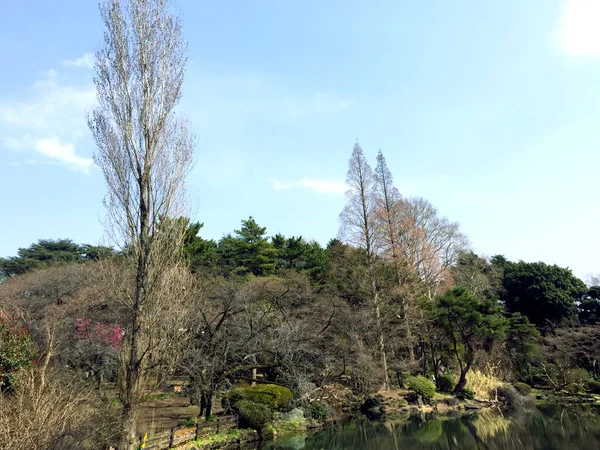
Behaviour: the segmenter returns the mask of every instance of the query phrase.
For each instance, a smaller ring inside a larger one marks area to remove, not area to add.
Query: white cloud
[[[600,0],[563,0],[561,7],[561,13],[555,35],[562,50],[568,55],[578,57],[600,56]]]
[[[335,181],[303,179],[303,180],[291,182],[282,182],[278,180],[273,180],[272,184],[275,190],[280,191],[302,188],[312,190],[319,193],[324,193],[341,194],[345,193],[348,188],[345,183]]]
[[[95,61],[95,57],[93,53],[85,53],[84,55],[74,60],[64,60],[63,63],[66,66],[86,68],[93,68]]]
[[[91,159],[77,153],[76,148],[82,137],[87,134],[85,111],[95,103],[95,91],[89,80],[83,84],[67,83],[56,70],[50,70],[42,77],[33,83],[30,89],[22,94],[21,99],[0,101],[0,145],[6,149],[26,153],[36,153],[44,158],[29,158],[26,163],[16,165],[44,164],[51,163],[87,174],[93,163]]]
[[[35,147],[38,152],[51,158],[56,159],[68,166],[69,168],[83,172],[88,173],[90,168],[93,164],[93,160],[89,158],[84,158],[76,155],[74,146],[70,143],[61,143],[57,137],[50,138],[38,139],[36,142]]]

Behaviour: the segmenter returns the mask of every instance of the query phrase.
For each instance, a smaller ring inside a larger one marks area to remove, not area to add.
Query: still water
[[[483,411],[476,415],[455,418],[429,419],[418,417],[397,421],[380,422],[356,421],[308,436],[297,437],[264,444],[261,450],[389,450],[403,449],[426,450],[505,450],[600,450],[600,408],[587,406],[569,406],[551,405],[537,407],[537,409],[517,411],[509,414],[498,411]]]

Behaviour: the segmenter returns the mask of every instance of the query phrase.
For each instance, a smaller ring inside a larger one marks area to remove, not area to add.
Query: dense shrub
[[[592,380],[589,380],[586,384],[586,390],[592,393],[596,394],[600,394],[600,382]]]
[[[292,393],[288,388],[281,386],[269,384],[262,384],[253,386],[241,387],[230,390],[227,394],[228,401],[232,405],[241,400],[247,400],[268,406],[271,410],[284,410],[289,407],[293,399]]]
[[[408,389],[409,389],[420,395],[424,398],[429,399],[433,397],[435,393],[435,386],[433,382],[422,376],[416,376],[414,377],[409,377],[405,383]]]
[[[265,424],[271,420],[272,416],[272,411],[268,406],[260,403],[256,403],[249,400],[240,400],[233,404],[233,410],[238,414],[241,427],[248,427],[259,431]]]
[[[469,389],[465,388],[460,392],[459,397],[463,398],[464,399],[470,400],[474,399],[475,395],[475,392]]]
[[[331,411],[327,406],[322,403],[316,402],[308,403],[302,406],[302,409],[307,417],[321,422],[324,421],[331,416]]]
[[[581,368],[574,368],[572,369],[568,369],[565,375],[565,382],[568,384],[576,383],[580,384],[585,382],[590,379],[589,373],[585,369]]]
[[[525,383],[517,382],[513,384],[514,388],[516,389],[518,393],[524,396],[529,396],[531,392],[531,387]]]
[[[451,375],[443,375],[439,377],[438,377],[436,381],[437,381],[437,386],[439,391],[444,392],[452,392],[456,383]]]

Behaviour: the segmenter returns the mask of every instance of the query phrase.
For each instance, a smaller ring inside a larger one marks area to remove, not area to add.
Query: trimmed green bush
[[[270,384],[259,385],[235,388],[229,391],[226,395],[231,405],[241,400],[247,400],[268,406],[271,410],[281,410],[289,407],[293,399],[292,392],[286,387]]]
[[[517,382],[513,384],[514,388],[516,389],[518,393],[524,396],[529,396],[531,392],[531,387],[525,383]]]
[[[431,381],[424,377],[419,375],[420,376],[410,377],[405,382],[407,388],[420,395],[425,399],[430,399],[434,396],[435,392],[435,384]]]
[[[586,384],[586,390],[594,394],[600,394],[600,382],[592,380],[589,380]]]
[[[238,414],[241,427],[248,427],[259,431],[264,425],[272,419],[272,410],[266,405],[253,402],[249,400],[240,400],[233,404],[233,410]]]
[[[456,383],[452,376],[448,375],[443,375],[437,378],[437,386],[439,391],[444,392],[452,392],[456,384]]]

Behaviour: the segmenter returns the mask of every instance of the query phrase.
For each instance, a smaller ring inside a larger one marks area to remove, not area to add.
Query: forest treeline
[[[510,261],[499,255],[487,259],[472,252],[458,224],[442,217],[433,205],[421,197],[402,197],[393,184],[393,178],[380,151],[373,171],[357,144],[349,163],[347,205],[340,215],[340,233],[325,246],[298,236],[271,235],[251,217],[241,221],[241,227],[215,241],[200,237],[202,224],[183,217],[161,219],[158,227],[167,233],[174,223],[186,228],[178,251],[181,265],[164,269],[172,272],[160,283],[167,283],[143,326],[147,328],[148,375],[145,386],[159,386],[172,376],[189,378],[192,399],[209,417],[213,399],[238,380],[254,378],[257,373],[267,381],[290,387],[298,396],[327,383],[340,382],[363,394],[400,385],[406,373],[441,380],[452,376],[455,395],[463,391],[472,368],[503,380],[559,389],[583,385],[588,379],[599,378],[600,287],[583,283],[568,269],[539,262]],[[0,288],[3,315],[0,324],[0,390],[9,392],[20,373],[41,362],[84,383],[100,385],[104,380],[123,384],[124,336],[132,331],[128,305],[123,299],[132,288],[128,267],[122,263],[130,249],[81,245],[67,240],[42,240],[18,251],[18,256],[0,259],[0,270],[5,279]]]

